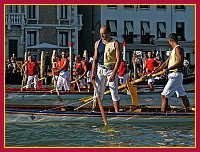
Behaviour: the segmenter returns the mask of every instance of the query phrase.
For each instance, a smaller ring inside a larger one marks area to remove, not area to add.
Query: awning
[[[111,32],[117,32],[117,29],[114,21],[109,21],[109,25],[111,29]]]
[[[166,33],[166,30],[163,23],[159,23],[159,28],[161,32],[162,33]]]
[[[126,27],[128,31],[128,33],[132,32],[133,34],[133,27],[131,23],[132,22],[126,22]]]
[[[143,26],[145,34],[146,33],[150,33],[150,30],[148,25],[147,22],[143,22]]]
[[[63,47],[59,47],[59,46],[47,43],[43,43],[41,44],[36,45],[34,46],[30,46],[26,48],[28,49],[52,49],[65,48]]]

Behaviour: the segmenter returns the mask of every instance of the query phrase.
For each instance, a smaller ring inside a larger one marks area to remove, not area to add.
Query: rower
[[[30,56],[28,61],[24,61],[26,62],[22,65],[22,69],[25,73],[25,71],[24,67],[27,66],[28,70],[28,78],[27,82],[26,89],[30,88],[31,86],[32,81],[34,80],[34,89],[37,90],[38,86],[38,80],[39,66],[37,62],[36,63],[36,59],[35,56]]]

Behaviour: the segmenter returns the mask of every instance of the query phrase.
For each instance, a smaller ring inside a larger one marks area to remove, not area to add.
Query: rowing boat
[[[32,89],[34,88],[27,89],[29,90],[23,89],[23,91],[21,91],[21,88],[6,88],[6,93],[10,93],[23,94],[30,94],[35,95],[33,94],[37,95],[41,94],[52,95],[56,95],[56,91],[52,88],[41,88],[37,90]],[[149,88],[148,88],[144,86],[136,92],[139,94],[147,94],[151,93],[152,94],[157,93],[161,93],[161,92],[163,88],[162,86],[158,87],[155,87],[155,91],[151,92],[150,92]],[[58,92],[62,95],[73,94],[81,95],[79,94],[88,95],[86,94],[90,95],[93,94],[93,91],[88,92],[85,90],[81,90],[83,91],[78,92],[80,91],[72,91],[68,92],[64,91],[60,91]],[[194,93],[196,91],[192,90],[186,90],[186,92],[190,93]],[[120,89],[119,93],[122,94],[126,94],[126,91],[121,91]]]
[[[101,114],[98,107],[94,110],[96,111],[92,111],[91,112],[92,108],[91,106],[87,106],[81,107],[76,106],[56,105],[28,105],[10,104],[6,104],[5,106],[5,110],[6,114],[24,114],[32,116],[33,115],[57,116],[74,116],[81,117],[79,116],[94,117],[101,117]],[[125,106],[120,106],[119,112],[114,112],[114,110],[113,106],[104,106],[105,114],[108,117],[136,117],[134,118],[140,117],[144,118],[145,117],[156,117],[161,118],[159,117],[180,118],[187,117],[194,118],[195,114],[194,107],[191,107],[189,112],[185,112],[183,107],[181,106],[169,106],[166,113],[162,113],[160,110],[160,106],[150,106],[142,105],[138,106],[128,105],[123,105]]]

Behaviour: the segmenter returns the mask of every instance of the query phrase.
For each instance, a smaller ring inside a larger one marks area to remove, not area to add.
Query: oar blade
[[[103,128],[103,132],[110,132],[114,131],[110,126],[108,123],[106,124],[105,124]]]

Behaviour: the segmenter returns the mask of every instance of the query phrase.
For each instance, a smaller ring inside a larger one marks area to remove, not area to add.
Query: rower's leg
[[[185,112],[189,112],[190,108],[190,104],[188,99],[186,95],[184,96],[180,96],[181,99],[185,108]]]
[[[167,111],[168,103],[168,98],[167,98],[163,95],[161,95],[162,103],[161,108],[161,112],[165,112],[164,113]]]
[[[152,82],[150,82],[149,85],[150,91],[154,91],[154,87]]]
[[[89,81],[87,84],[88,92],[92,91],[91,90],[91,85]]]
[[[114,105],[115,112],[119,112],[119,101],[113,101],[113,105]]]

